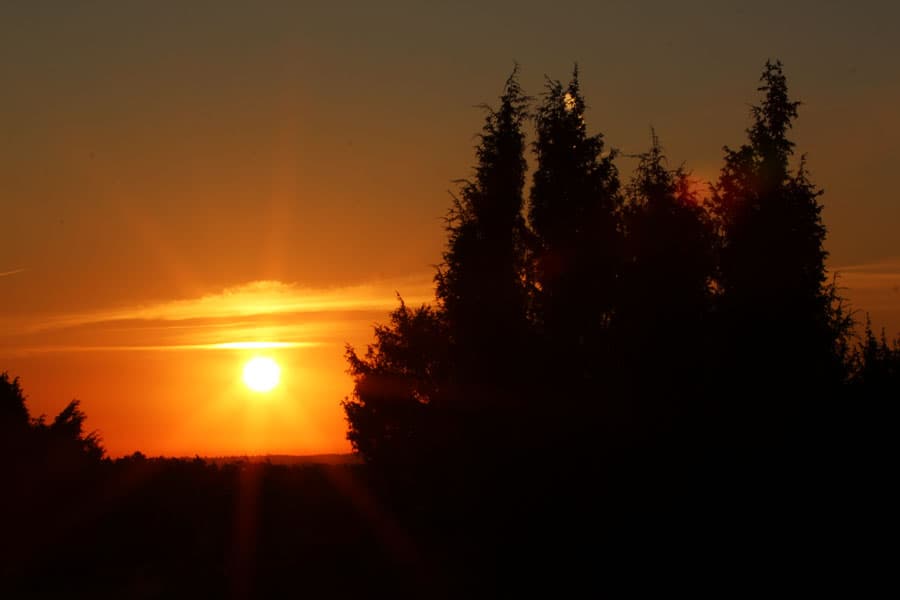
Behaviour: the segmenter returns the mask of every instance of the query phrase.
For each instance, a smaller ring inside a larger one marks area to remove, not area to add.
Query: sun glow
[[[281,370],[279,366],[273,359],[265,357],[255,357],[246,363],[243,372],[243,379],[248,388],[257,392],[268,392],[278,385],[280,378],[280,374]]]

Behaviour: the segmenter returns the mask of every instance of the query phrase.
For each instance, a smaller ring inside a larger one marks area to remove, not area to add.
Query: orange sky
[[[455,179],[469,175],[483,115],[473,106],[494,100],[515,59],[522,64],[522,85],[532,95],[540,94],[544,74],[565,79],[576,59],[580,64],[590,126],[623,152],[618,167],[627,175],[654,126],[674,164],[682,162],[700,178],[715,178],[725,144],[741,144],[758,75],[766,57],[782,58],[794,96],[804,101],[794,138],[808,157],[812,179],[823,188],[830,263],[856,308],[871,311],[875,324],[900,332],[900,213],[895,174],[900,136],[900,41],[893,31],[900,9],[887,3],[775,2],[591,3],[458,3],[446,7],[417,2],[264,2],[125,3],[100,1],[89,5],[24,3],[0,6],[0,74],[2,78],[0,149],[0,369],[21,376],[33,415],[55,413],[77,396],[113,456],[140,449],[149,454],[305,453],[347,451],[340,400],[351,391],[342,356],[345,341],[362,346],[401,293],[411,301],[427,300],[443,242],[443,221]],[[240,382],[242,363],[261,352],[282,362],[283,384],[267,397],[251,393]],[[280,342],[291,346],[261,351],[222,349],[218,344],[246,341]]]

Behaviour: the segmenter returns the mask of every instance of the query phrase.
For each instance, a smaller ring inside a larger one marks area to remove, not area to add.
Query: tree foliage
[[[625,205],[623,211],[624,247],[615,326],[615,347],[628,383],[619,391],[632,400],[632,412],[638,411],[641,419],[654,428],[675,426],[675,419],[686,417],[706,393],[704,365],[709,351],[709,321],[713,304],[711,285],[714,273],[714,228],[695,184],[683,167],[669,168],[657,136],[653,132],[650,150],[639,155],[637,167],[625,190]]]
[[[21,465],[31,466],[39,464],[46,468],[70,469],[98,461],[105,456],[99,433],[95,431],[85,432],[84,425],[87,416],[80,408],[80,401],[73,400],[48,424],[43,415],[35,419],[30,418],[25,397],[17,377],[12,379],[5,372],[0,374],[0,437],[6,451],[19,455]]]
[[[353,396],[343,403],[351,431],[348,436],[355,449],[371,461],[392,464],[408,463],[428,457],[435,462],[452,450],[460,463],[462,451],[475,455],[490,446],[503,411],[522,386],[521,365],[528,358],[526,232],[522,211],[525,170],[523,125],[527,117],[525,98],[514,71],[506,82],[497,110],[489,108],[476,151],[474,179],[462,181],[460,193],[448,218],[448,244],[436,276],[437,306],[410,310],[403,304],[392,314],[389,325],[375,327],[375,342],[362,358],[350,347],[346,353],[355,382]]]
[[[18,377],[11,379],[7,372],[0,373],[0,426],[3,430],[5,436],[21,431],[27,430],[30,423],[30,418],[25,399]]]
[[[868,403],[896,403],[900,395],[900,337],[889,341],[886,333],[883,329],[878,337],[874,334],[870,320],[867,315],[865,330],[852,355],[852,372],[851,379],[852,385],[858,392],[863,400]]]
[[[787,138],[801,103],[790,100],[781,62],[767,62],[761,78],[762,102],[752,108],[748,142],[735,150],[726,148],[724,165],[714,192],[714,209],[721,231],[718,278],[720,289],[720,359],[717,375],[739,385],[723,387],[732,397],[733,422],[753,436],[764,430],[795,436],[814,422],[824,405],[825,395],[835,395],[846,378],[844,351],[851,322],[843,309],[834,287],[826,281],[825,227],[822,221],[821,191],[810,180],[804,156],[794,168],[791,164],[795,144]]]
[[[530,196],[529,221],[537,241],[535,261],[537,318],[553,353],[564,356],[577,371],[583,371],[590,359],[584,356],[588,348],[597,344],[600,333],[608,323],[613,311],[620,239],[619,216],[620,202],[618,171],[614,165],[615,151],[605,152],[602,134],[588,134],[585,118],[586,104],[581,92],[577,66],[568,85],[564,87],[559,81],[547,80],[545,95],[535,117],[536,138],[533,145],[536,164]]]
[[[484,383],[487,378],[504,378],[507,386],[522,357],[516,351],[525,341],[526,295],[526,231],[522,211],[526,163],[524,156],[525,136],[522,128],[527,116],[526,108],[527,100],[518,83],[516,70],[508,77],[497,110],[486,107],[487,115],[476,151],[477,163],[474,180],[462,182],[460,193],[448,218],[448,241],[443,263],[436,274],[436,294],[442,318],[446,321],[458,380]],[[500,391],[495,385],[494,394]]]
[[[463,181],[448,220],[446,252],[436,275],[436,305],[412,310],[401,304],[387,325],[376,327],[375,341],[363,358],[347,348],[355,395],[344,403],[354,448],[369,460],[386,464],[458,453],[512,455],[527,447],[531,455],[568,456],[610,451],[614,447],[672,448],[672,444],[756,444],[815,427],[825,413],[815,406],[836,406],[848,389],[892,371],[893,350],[871,337],[855,351],[849,339],[853,322],[834,282],[826,279],[822,191],[812,182],[804,155],[797,159],[790,133],[801,104],[791,98],[780,62],[767,62],[761,77],[761,101],[752,107],[746,143],[735,149],[725,147],[724,164],[708,199],[683,166],[671,167],[655,134],[624,188],[620,185],[616,151],[607,150],[602,135],[589,133],[577,67],[568,85],[549,78],[533,113],[533,179],[524,205],[529,102],[514,73],[506,82],[497,110],[489,109],[476,149],[473,179]]]
[[[343,404],[349,426],[348,438],[355,450],[372,463],[385,465],[417,461],[434,441],[432,427],[434,420],[429,414],[440,402],[447,365],[447,334],[444,322],[434,310],[426,305],[412,310],[401,300],[400,305],[391,315],[389,324],[375,326],[375,342],[368,346],[365,356],[361,356],[349,345],[346,352],[350,373],[355,379],[353,394]]]

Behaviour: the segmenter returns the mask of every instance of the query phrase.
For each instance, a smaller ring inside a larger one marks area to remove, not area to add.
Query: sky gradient
[[[673,165],[683,163],[700,179],[715,179],[725,146],[742,143],[761,68],[768,57],[782,59],[792,95],[803,102],[793,137],[823,195],[829,261],[854,308],[871,312],[875,325],[900,333],[900,212],[895,172],[900,150],[900,40],[895,31],[900,9],[886,2],[560,2],[460,2],[439,6],[418,2],[192,2],[180,3],[120,2],[4,2],[0,8],[0,207],[4,225],[0,243],[0,370],[21,376],[33,415],[54,414],[77,397],[113,456],[140,450],[148,454],[316,453],[348,451],[339,401],[352,390],[343,357],[344,343],[365,344],[401,294],[411,303],[426,301],[444,241],[443,224],[455,180],[470,175],[483,114],[476,105],[494,102],[516,60],[521,64],[521,85],[534,97],[541,93],[545,75],[565,80],[578,60],[591,129],[624,154],[617,164],[626,177],[654,127]],[[281,361],[284,381],[271,395],[255,395],[239,385],[242,362],[262,352]],[[279,342],[273,348],[234,348],[234,342]]]

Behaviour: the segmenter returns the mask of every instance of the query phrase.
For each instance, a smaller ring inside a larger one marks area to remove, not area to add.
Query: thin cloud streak
[[[841,295],[846,298],[859,326],[864,325],[866,316],[870,317],[873,326],[877,331],[883,327],[890,336],[900,333],[900,257],[886,259],[866,264],[853,265],[831,269],[837,276],[837,284]]]
[[[396,307],[398,292],[410,305],[433,301],[433,284],[431,278],[409,278],[340,288],[324,289],[305,288],[294,284],[268,280],[251,282],[228,288],[219,293],[206,295],[198,298],[173,300],[144,306],[127,307],[93,312],[67,315],[46,319],[35,325],[33,331],[41,331],[82,325],[122,321],[185,321],[195,319],[231,319],[243,317],[334,311],[353,311],[390,310]]]
[[[831,270],[840,274],[851,273],[885,274],[892,275],[900,274],[900,257],[895,257],[869,263],[859,264],[837,267]]]
[[[24,348],[20,350],[20,354],[38,354],[58,352],[123,352],[136,351],[141,352],[174,351],[219,350],[251,350],[274,349],[295,349],[314,348],[328,345],[324,342],[230,342],[228,343],[206,344],[141,345],[99,345],[95,346],[85,345],[67,345]]]
[[[21,273],[26,271],[28,269],[22,268],[18,268],[20,269],[9,270],[11,271],[0,272],[0,277],[4,277],[13,275]]]
[[[179,299],[151,304],[60,315],[24,315],[20,317],[0,317],[0,354],[11,355],[91,352],[234,351],[314,348],[364,342],[373,323],[388,318],[388,313],[398,305],[397,292],[402,293],[405,301],[414,304],[433,301],[432,280],[423,276],[329,289],[314,289],[276,281],[255,281],[195,298]]]
[[[837,275],[837,284],[840,289],[848,291],[852,297],[853,292],[880,295],[885,298],[897,296],[896,300],[888,303],[900,309],[900,258],[894,258],[867,264],[835,268],[831,271]],[[871,307],[859,306],[864,309]]]

